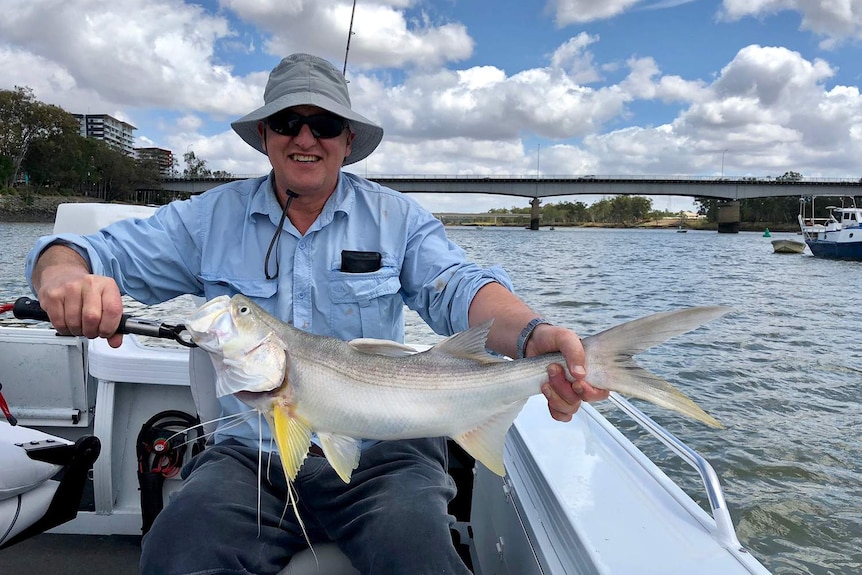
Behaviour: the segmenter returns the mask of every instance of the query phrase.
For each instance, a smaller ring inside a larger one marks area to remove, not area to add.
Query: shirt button
[[[305,297],[305,292],[299,292],[298,294],[298,298],[300,299],[304,299]]]

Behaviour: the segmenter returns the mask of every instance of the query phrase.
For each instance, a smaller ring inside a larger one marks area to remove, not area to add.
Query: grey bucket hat
[[[293,54],[284,58],[271,72],[264,92],[264,105],[230,124],[234,131],[248,144],[266,155],[257,128],[259,122],[280,111],[293,106],[310,105],[319,107],[348,120],[351,131],[355,134],[350,153],[344,160],[344,165],[355,163],[363,159],[373,152],[382,140],[383,129],[366,118],[352,111],[347,85],[342,73],[324,59],[308,54]]]

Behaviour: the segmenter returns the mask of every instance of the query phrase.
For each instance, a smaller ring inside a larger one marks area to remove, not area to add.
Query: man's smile
[[[301,154],[292,154],[288,156],[291,160],[302,163],[313,163],[319,161],[320,159],[318,156]]]

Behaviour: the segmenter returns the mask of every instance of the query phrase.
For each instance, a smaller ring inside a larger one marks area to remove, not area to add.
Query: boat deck
[[[39,535],[0,551],[0,563],[4,575],[29,575],[39,573],[49,573],[53,575],[78,575],[85,572],[89,575],[137,575],[139,571],[138,565],[140,554],[140,537],[117,535],[112,536],[96,535],[48,534]]]

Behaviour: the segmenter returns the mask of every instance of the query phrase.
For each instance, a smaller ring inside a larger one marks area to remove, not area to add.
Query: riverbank
[[[54,221],[58,204],[64,203],[80,203],[98,201],[92,198],[83,196],[47,196],[31,194],[24,195],[16,194],[1,194],[0,199],[0,222],[33,223],[50,223]]]
[[[57,206],[62,203],[82,203],[100,201],[86,196],[48,196],[32,194],[0,194],[0,222],[35,223],[52,223],[55,219]],[[566,224],[556,224],[556,227],[599,227],[603,228],[630,227],[662,229],[675,228],[679,223],[677,219],[671,220],[656,220],[644,222],[636,225],[620,225],[597,223],[586,223],[570,225]],[[779,224],[759,222],[740,222],[740,231],[757,231],[762,232],[766,229],[777,232],[799,232],[797,224]],[[691,220],[684,223],[683,228],[694,230],[716,230],[716,224],[700,220]],[[508,227],[522,227],[524,224],[513,224]],[[551,224],[543,224],[542,227],[549,227]],[[489,224],[482,224],[483,227]]]

